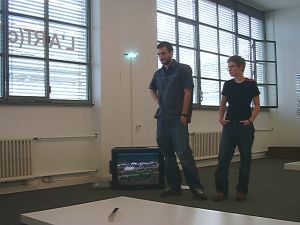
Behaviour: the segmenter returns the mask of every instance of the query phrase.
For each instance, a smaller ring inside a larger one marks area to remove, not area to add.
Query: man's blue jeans
[[[253,125],[247,126],[237,123],[229,123],[223,126],[221,142],[219,148],[218,165],[217,169],[215,173],[215,181],[217,193],[218,192],[224,193],[227,197],[228,193],[228,182],[229,166],[235,151],[236,146],[238,147],[240,154],[239,181],[236,188],[237,192],[242,192],[247,194],[248,190],[251,160],[251,150],[254,139],[254,133],[255,131]]]
[[[157,143],[161,152],[165,159],[166,178],[168,186],[171,188],[178,189],[181,187],[182,178],[181,173],[178,166],[176,156],[177,155],[182,167],[186,182],[190,189],[198,188],[203,189],[198,173],[196,166],[189,143],[189,138],[188,127],[183,124],[179,118],[171,121],[167,121],[162,118],[157,118]]]

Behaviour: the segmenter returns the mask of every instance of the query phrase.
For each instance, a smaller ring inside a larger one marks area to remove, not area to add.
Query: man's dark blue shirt
[[[182,112],[183,103],[184,97],[184,89],[189,88],[193,88],[194,86],[192,75],[192,68],[188,65],[179,63],[173,60],[167,70],[165,66],[156,71],[150,84],[149,89],[153,90],[158,92],[158,101],[159,107],[155,115],[155,118],[159,118],[162,117],[166,120],[172,120],[180,117]],[[188,117],[188,123],[191,119],[192,109],[192,103],[193,97],[192,95],[189,108]],[[193,89],[192,93],[193,95]]]

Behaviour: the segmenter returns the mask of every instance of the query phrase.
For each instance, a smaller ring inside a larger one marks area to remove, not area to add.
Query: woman
[[[221,201],[226,199],[228,195],[228,180],[229,166],[237,145],[240,155],[239,180],[236,188],[237,194],[235,199],[238,201],[244,201],[248,192],[248,188],[251,159],[251,150],[254,139],[254,128],[253,123],[257,116],[260,110],[259,90],[255,81],[244,76],[245,64],[246,66],[245,59],[235,54],[227,59],[229,74],[234,78],[224,83],[221,102],[219,110],[219,121],[223,126],[222,136],[219,148],[218,165],[215,175],[215,181],[217,194],[214,198],[214,201]],[[225,118],[224,117],[227,103],[228,103],[228,107]],[[251,105],[252,101],[254,104],[254,109],[252,112]]]

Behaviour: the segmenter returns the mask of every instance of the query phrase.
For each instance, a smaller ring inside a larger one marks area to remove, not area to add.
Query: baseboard
[[[40,177],[25,181],[2,183],[0,185],[0,194],[4,194],[20,192],[36,190],[37,190],[60,187],[65,186],[69,186],[81,184],[92,183],[99,181],[99,175],[98,177],[96,173],[88,173],[84,174],[80,173],[82,174],[74,174],[70,175],[70,174],[65,175]]]
[[[111,176],[101,177],[94,172],[89,173],[69,174],[48,176],[40,177],[25,181],[2,183],[0,185],[0,194],[5,194],[43,189],[52,188],[82,184],[91,183],[91,188],[96,189],[104,189],[109,188],[110,184]],[[216,157],[212,159],[196,160],[196,166],[199,167],[212,166],[217,165],[218,161]],[[264,151],[260,152],[252,152],[252,159],[262,158],[266,156],[265,152]],[[240,160],[238,154],[233,157],[232,162],[236,162]],[[181,166],[179,162],[180,170]]]
[[[196,166],[199,167],[214,166],[218,164],[218,159],[216,158],[211,158],[213,159],[196,160]],[[266,151],[261,151],[257,152],[252,152],[252,159],[257,159],[266,157]],[[239,154],[235,154],[231,162],[236,162],[240,161],[240,157]]]
[[[274,158],[279,158],[296,159],[300,159],[300,147],[293,147],[275,146],[272,146],[268,147],[267,155]]]

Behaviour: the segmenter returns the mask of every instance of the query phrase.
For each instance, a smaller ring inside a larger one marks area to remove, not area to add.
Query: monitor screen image
[[[111,170],[113,179],[112,182],[113,186],[119,188],[162,188],[164,187],[164,179],[163,158],[161,154],[157,148],[114,148],[112,151],[112,166]]]
[[[132,185],[147,184],[152,184],[159,183],[159,160],[156,153],[134,153],[130,154],[124,153],[120,153],[118,159],[117,163],[118,179],[118,183],[121,185],[127,185],[134,184]]]

